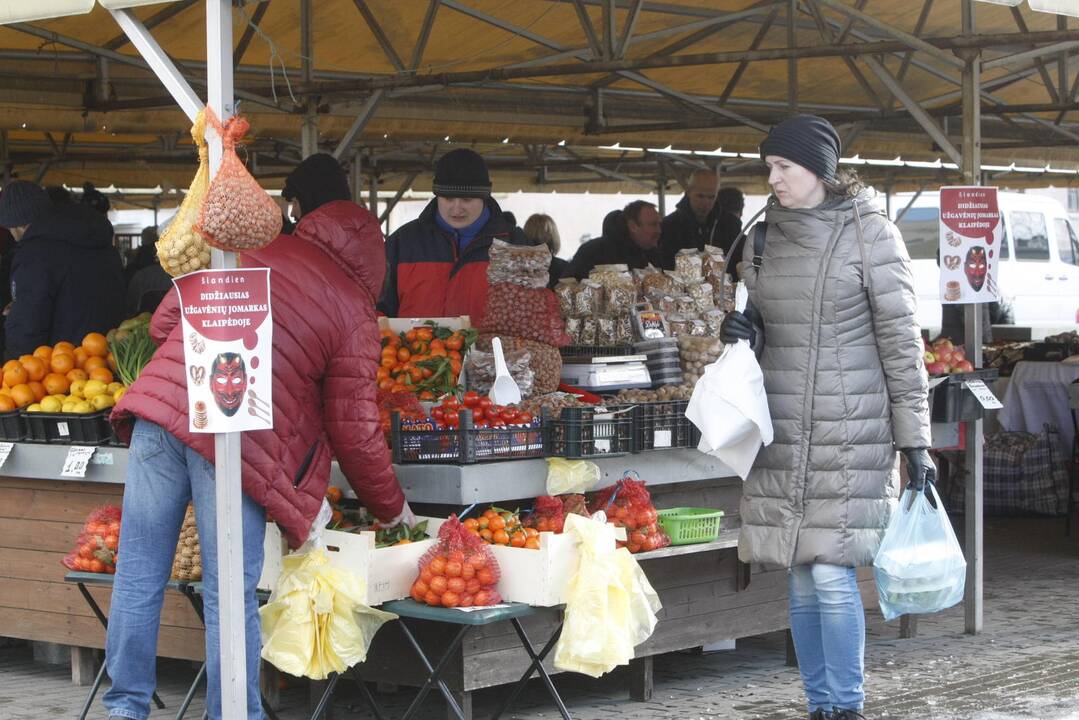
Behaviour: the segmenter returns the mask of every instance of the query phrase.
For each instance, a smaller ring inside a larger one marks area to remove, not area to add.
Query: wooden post
[[[96,649],[77,646],[71,646],[70,664],[71,670],[72,684],[80,687],[92,684],[96,675]]]
[[[646,656],[630,660],[629,671],[630,695],[632,700],[640,702],[647,701],[652,698],[654,689],[653,676],[654,665],[653,656]]]
[[[917,615],[903,614],[900,619],[900,628],[899,637],[903,639],[908,639],[917,637],[918,620]]]

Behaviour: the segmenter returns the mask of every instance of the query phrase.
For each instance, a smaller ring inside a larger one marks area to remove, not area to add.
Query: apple
[[[938,338],[933,344],[934,352],[939,351],[943,349],[949,351],[953,350],[955,346],[950,339],[946,338]]]
[[[934,362],[926,364],[926,369],[929,375],[933,376],[947,374],[947,366],[941,362]]]
[[[936,362],[936,358],[934,354],[928,350],[924,352],[924,360],[927,365]]]
[[[955,347],[952,352],[951,358],[951,362],[954,364],[965,360],[965,348],[961,347]]]
[[[974,368],[972,364],[969,360],[964,359],[960,361],[953,367],[952,372],[965,373],[973,372]]]
[[[952,349],[943,347],[935,348],[935,357],[937,361],[947,366],[952,364],[953,353]]]

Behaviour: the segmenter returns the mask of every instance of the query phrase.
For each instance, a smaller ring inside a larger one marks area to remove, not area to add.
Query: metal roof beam
[[[581,26],[594,58],[600,58],[603,54],[602,48],[589,14],[580,0],[574,0],[574,8]]]
[[[234,71],[240,66],[242,59],[248,48],[264,16],[268,9],[270,0],[266,0],[257,6],[252,17],[247,18],[247,25],[234,51],[234,56],[233,63]],[[241,7],[241,11],[246,15],[246,11]]]
[[[178,2],[174,2],[146,19],[143,23],[147,30],[151,30],[155,27],[177,15],[198,2],[198,0],[181,0]],[[117,50],[125,45],[130,41],[126,34],[120,34],[105,43],[102,47],[109,50]]]
[[[989,60],[983,61],[983,69],[989,70],[1028,60],[1034,60],[1036,65],[1044,69],[1044,65],[1041,58],[1046,55],[1069,51],[1079,46],[1079,41],[1066,41],[1000,57]],[[1059,102],[1059,95],[1051,89],[1054,85],[1050,77],[1046,87],[1052,95],[1058,95],[1055,99]]]
[[[921,36],[933,5],[933,0],[924,0],[919,16],[915,24],[913,32],[915,36]],[[899,69],[896,74],[896,80],[901,83],[910,67],[914,55],[914,51],[908,51],[904,55],[902,62]],[[884,105],[889,106],[893,103],[894,98],[889,94],[884,101]]]
[[[621,35],[614,53],[614,58],[620,58],[624,57],[632,39],[634,30],[645,0],[635,0],[624,23]]]
[[[373,116],[385,92],[384,90],[379,89],[374,91],[364,104],[348,131],[344,135],[334,150],[333,155],[336,159],[341,160],[349,150],[366,125]]]
[[[410,61],[410,69],[414,71],[418,68],[423,56],[440,4],[440,0],[430,0],[416,43],[414,47]]]
[[[353,0],[356,7],[363,16],[369,28],[385,54],[391,63],[398,72],[403,72],[405,68],[404,64],[397,53],[388,37],[379,23],[365,0]]]
[[[848,16],[902,41],[912,48],[919,50],[954,68],[962,68],[964,63],[953,55],[942,50],[936,46],[871,16],[843,3],[839,0],[816,0],[822,5]]]
[[[879,108],[883,110],[886,106],[855,63],[853,59],[849,57],[842,58],[851,74],[869,99]],[[813,0],[806,0],[806,4],[816,24],[821,38],[827,43],[842,44],[842,38],[832,35],[826,25],[818,3]]]
[[[739,64],[719,97],[718,101],[720,105],[726,105],[730,97],[749,64],[749,60],[743,60]],[[778,3],[771,11],[763,23],[758,27],[758,31],[750,44],[749,49],[751,51],[757,50],[778,15],[779,8]]]
[[[1061,98],[1056,89],[1043,61],[1037,57],[1035,64],[1041,76],[1045,88],[1051,99],[1055,102],[1060,102]],[[1021,32],[1028,32],[1029,29],[1018,7],[1010,7],[1011,14],[1016,25]],[[983,71],[985,64],[983,61]]]

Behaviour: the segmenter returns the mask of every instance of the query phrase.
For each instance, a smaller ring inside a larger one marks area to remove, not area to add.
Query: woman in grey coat
[[[745,338],[758,347],[775,435],[774,443],[761,450],[743,489],[739,559],[789,568],[790,621],[811,720],[852,720],[863,717],[864,613],[856,579],[856,567],[871,565],[898,492],[897,448],[906,456],[909,475],[920,483],[934,472],[927,450],[930,444],[926,375],[909,258],[896,227],[857,184],[836,179],[841,144],[833,127],[823,118],[800,114],[775,126],[760,147],[773,191],[765,216],[766,231],[759,255],[748,242],[739,270],[751,297],[746,313],[730,313],[720,334],[725,343]]]

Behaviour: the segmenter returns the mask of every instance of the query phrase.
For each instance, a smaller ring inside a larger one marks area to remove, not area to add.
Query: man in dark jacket
[[[417,219],[406,224],[390,235],[386,243],[388,270],[378,310],[390,317],[445,317],[469,315],[473,326],[480,325],[486,308],[488,251],[495,238],[517,245],[529,245],[523,233],[490,196],[492,186],[486,165],[481,156],[469,149],[457,149],[445,154],[437,163],[432,189],[436,197],[430,202]]]
[[[562,276],[584,279],[595,266],[609,264],[627,264],[630,269],[643,268],[650,264],[660,268],[662,259],[659,243],[661,227],[661,217],[653,204],[640,200],[629,203],[624,209],[611,212],[604,218],[601,236],[581,244]]]
[[[666,268],[673,268],[674,257],[680,249],[703,249],[706,244],[722,247],[720,213],[716,200],[719,189],[719,178],[715,172],[707,170],[696,170],[690,176],[685,195],[678,203],[674,212],[663,219],[661,244]],[[723,251],[729,250],[729,244]]]
[[[12,302],[5,323],[5,357],[10,358],[33,352],[36,347],[65,340],[77,343],[89,332],[104,332],[120,324],[124,310],[124,290],[121,259],[113,246],[113,228],[107,218],[85,205],[52,206],[43,188],[27,180],[8,183],[0,197],[0,226],[8,227],[18,242],[11,269]]]
[[[739,188],[731,186],[721,188],[718,193],[716,203],[718,219],[717,228],[718,242],[715,243],[728,255],[731,247],[741,231],[742,227],[742,218],[745,201],[744,194]]]

